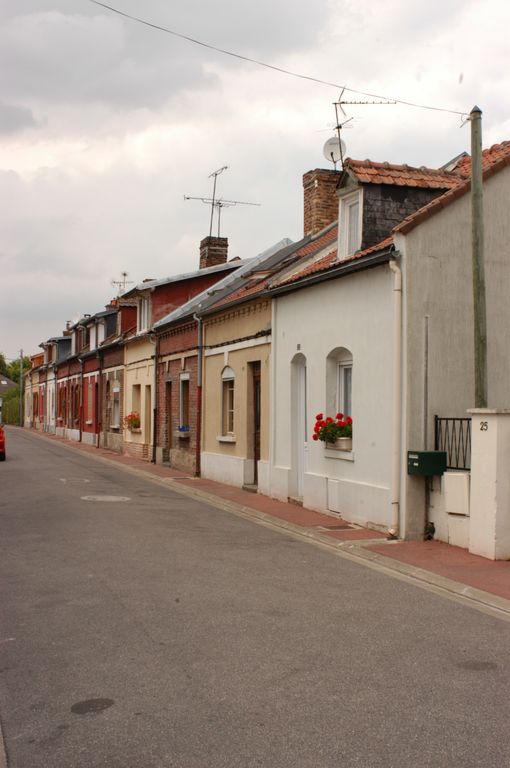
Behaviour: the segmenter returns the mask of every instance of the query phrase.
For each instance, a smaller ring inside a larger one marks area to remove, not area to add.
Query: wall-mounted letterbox
[[[408,475],[433,476],[441,475],[446,471],[447,459],[447,455],[446,451],[408,451]]]

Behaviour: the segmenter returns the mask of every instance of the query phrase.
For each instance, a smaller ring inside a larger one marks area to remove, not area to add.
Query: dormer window
[[[138,332],[142,332],[148,330],[149,326],[150,313],[149,312],[149,299],[144,297],[139,300],[138,307]]]
[[[344,259],[351,256],[361,248],[361,237],[362,233],[361,222],[362,194],[360,189],[340,199],[340,227],[339,258]]]

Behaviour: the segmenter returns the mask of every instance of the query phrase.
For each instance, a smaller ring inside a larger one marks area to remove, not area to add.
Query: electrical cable
[[[118,9],[99,0],[88,0],[93,4],[102,7],[127,19],[166,33],[213,51],[276,71],[286,75],[335,88],[341,89],[351,93],[368,97],[383,99],[410,107],[442,112],[458,115],[465,117],[468,112],[427,105],[372,93],[366,92],[311,76],[305,75],[230,51],[199,40],[168,28],[151,22]]]

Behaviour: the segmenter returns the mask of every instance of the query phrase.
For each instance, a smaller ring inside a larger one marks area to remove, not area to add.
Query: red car
[[[5,438],[5,434],[4,430],[0,425],[0,461],[4,461],[6,458]]]

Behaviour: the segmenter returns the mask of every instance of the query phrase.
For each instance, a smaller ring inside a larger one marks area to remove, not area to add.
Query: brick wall
[[[198,405],[197,392],[197,365],[198,357],[194,356],[184,358],[184,369],[180,359],[159,363],[158,368],[157,440],[158,449],[157,454],[162,461],[168,461],[172,467],[194,474],[196,470],[197,422]],[[189,429],[188,433],[181,433],[186,437],[179,437],[180,415],[180,383],[181,373],[189,373]]]
[[[304,174],[303,179],[304,201],[304,235],[315,234],[338,219],[338,198],[336,194],[336,189],[340,176],[340,172],[326,169],[315,169]]]
[[[199,265],[200,269],[215,266],[226,263],[228,254],[228,239],[223,237],[208,236],[201,241],[200,246],[200,261]]]

